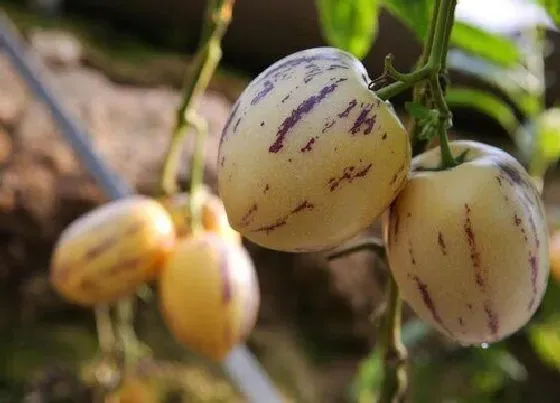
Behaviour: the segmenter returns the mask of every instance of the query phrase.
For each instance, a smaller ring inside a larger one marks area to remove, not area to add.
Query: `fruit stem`
[[[114,351],[115,341],[115,336],[113,332],[109,308],[108,304],[97,304],[94,309],[98,339],[99,347],[102,355],[106,356],[110,354]]]
[[[134,330],[134,315],[135,301],[134,297],[124,297],[117,305],[117,332],[119,339],[119,343],[123,353],[124,359],[125,370],[130,368],[135,365],[138,360],[141,356],[144,349],[143,344],[138,339]]]
[[[402,302],[399,296],[398,288],[394,279],[391,275],[388,280],[387,289],[387,296],[386,311],[383,317],[379,342],[381,347],[381,352],[384,362],[384,372],[381,390],[378,401],[380,403],[391,403],[404,402],[408,386],[407,373],[407,353],[406,348],[401,340],[401,308]]]
[[[454,21],[454,16],[457,0],[438,0],[435,4],[432,19],[423,53],[418,63],[419,67],[411,73],[400,73],[392,65],[392,56],[388,55],[385,60],[385,68],[382,76],[390,77],[398,81],[376,91],[381,99],[386,100],[411,87],[427,82],[434,103],[440,115],[437,128],[440,140],[441,156],[441,170],[456,166],[459,162],[452,156],[447,136],[447,131],[451,125],[451,113],[445,100],[444,91],[440,82],[440,77],[444,74],[446,66],[446,59],[449,41]],[[416,90],[414,94],[415,99],[424,98],[421,90]]]
[[[356,252],[365,250],[369,250],[373,251],[378,254],[384,254],[384,243],[381,239],[374,237],[369,237],[360,240],[354,243],[349,245],[345,245],[337,249],[336,249],[327,256],[327,260],[334,260],[351,254]]]
[[[201,212],[200,214],[201,204],[197,196],[197,192],[203,183],[204,169],[205,142],[208,135],[208,125],[205,119],[193,112],[188,118],[189,122],[196,131],[195,144],[192,162],[190,192],[189,205],[191,220],[192,233],[199,231],[202,227]]]
[[[176,121],[164,160],[160,184],[160,191],[166,194],[174,194],[177,190],[177,172],[182,143],[188,128],[193,125],[191,118],[194,102],[206,89],[222,57],[221,40],[229,25],[235,0],[210,0],[206,9],[206,17],[198,49],[191,66],[192,72],[187,78],[183,91],[182,100],[177,112]],[[199,160],[196,155],[192,158],[197,161]]]
[[[454,16],[457,0],[441,0],[438,14],[435,23],[435,27],[433,49],[428,60],[428,64],[434,68],[435,74],[430,78],[429,87],[436,107],[439,113],[438,125],[437,129],[439,134],[441,154],[441,168],[444,169],[455,167],[459,163],[453,156],[450,149],[448,140],[447,131],[451,125],[451,113],[447,105],[444,92],[441,85],[440,76],[445,70],[446,66],[446,59],[449,41],[452,30],[454,20]]]
[[[454,14],[457,0],[436,0],[423,54],[419,59],[417,72],[422,74],[396,74],[391,65],[392,58],[387,58],[385,62],[385,72],[394,78],[401,80],[382,89],[377,93],[383,100],[411,86],[416,86],[413,93],[414,101],[429,105],[433,103],[438,112],[438,130],[441,153],[441,169],[450,168],[460,163],[460,158],[456,160],[450,150],[447,131],[451,124],[451,114],[446,102],[444,91],[440,82],[440,76],[445,72],[447,51],[454,20]],[[401,339],[401,321],[402,301],[399,296],[398,287],[392,274],[387,285],[386,310],[379,330],[380,340],[380,349],[384,362],[383,368],[384,376],[378,403],[391,403],[404,402],[408,386],[407,373],[407,351]],[[419,130],[418,123],[414,122],[412,126],[413,133]],[[380,256],[387,262],[386,250]],[[426,90],[429,90],[431,97],[427,96]],[[412,138],[413,147],[416,139]]]

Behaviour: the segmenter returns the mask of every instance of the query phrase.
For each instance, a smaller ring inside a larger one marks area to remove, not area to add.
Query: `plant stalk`
[[[399,296],[397,284],[392,276],[389,277],[387,287],[387,299],[386,310],[380,330],[380,342],[382,346],[382,355],[384,362],[384,377],[378,403],[400,403],[405,401],[408,386],[407,375],[407,353],[406,348],[401,340],[401,308],[402,302]]]
[[[187,130],[192,124],[189,118],[193,109],[193,105],[198,96],[205,91],[221,59],[222,54],[221,47],[221,40],[229,25],[235,0],[213,0],[208,3],[206,22],[202,32],[200,43],[192,64],[192,72],[188,77],[183,90],[182,101],[177,111],[176,122],[163,164],[160,186],[161,193],[172,194],[177,191],[176,181],[178,165],[182,143]]]
[[[421,102],[425,104],[433,102],[439,113],[439,132],[442,168],[454,167],[457,163],[450,150],[447,134],[447,130],[450,125],[451,116],[439,78],[444,71],[446,66],[447,49],[453,25],[456,0],[436,0],[431,22],[423,53],[419,60],[418,69],[410,74],[401,74],[392,68],[390,58],[386,59],[386,73],[399,81],[380,90],[377,95],[385,99],[411,86],[416,86],[414,93],[414,101]],[[399,403],[405,401],[408,386],[407,375],[407,351],[401,340],[401,308],[402,302],[399,296],[397,284],[391,275],[387,285],[386,310],[380,329],[380,347],[384,362],[384,379],[378,401],[380,403]],[[413,125],[413,131],[419,130],[417,121]],[[426,85],[430,92],[431,97],[426,97]],[[382,255],[386,259],[386,252]]]
[[[98,340],[99,347],[102,355],[106,356],[110,354],[114,351],[115,341],[115,336],[113,332],[109,308],[108,304],[99,304],[95,306],[94,311]]]

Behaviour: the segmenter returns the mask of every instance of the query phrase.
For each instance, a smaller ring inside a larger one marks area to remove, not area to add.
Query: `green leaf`
[[[323,36],[330,45],[347,51],[351,53],[359,59],[363,59],[370,49],[377,35],[378,25],[378,0],[316,0],[316,6],[318,10],[320,25]]]
[[[556,164],[560,158],[560,108],[550,108],[543,112],[527,125],[526,129],[519,132],[518,137],[518,145],[522,149],[524,157],[529,161],[529,171],[532,175],[539,176],[543,176],[551,165]]]
[[[550,318],[547,322],[533,325],[529,328],[528,335],[531,343],[542,360],[546,363],[560,370],[560,315],[556,314],[555,316]]]
[[[543,90],[542,85],[536,77],[523,66],[519,65],[514,68],[505,68],[489,61],[477,57],[466,53],[461,50],[454,49],[449,52],[447,62],[448,67],[461,72],[475,77],[480,80],[484,81],[493,87],[501,91],[525,114],[529,117],[533,117],[540,112],[540,95]]]
[[[536,118],[536,140],[535,144],[538,152],[540,154],[549,161],[557,161],[560,156],[560,108],[549,108]]]
[[[450,40],[452,45],[458,47],[478,56],[491,61],[499,65],[509,67],[518,63],[521,59],[521,52],[517,45],[511,40],[503,36],[485,31],[473,25],[457,21],[455,22]]]
[[[538,3],[543,6],[543,7],[554,21],[557,25],[560,25],[560,1],[558,0],[538,0]]]
[[[437,111],[428,108],[421,104],[413,102],[406,102],[405,107],[408,113],[412,116],[419,120],[432,120],[437,118]]]
[[[423,42],[425,40],[430,22],[434,5],[434,0],[385,0],[383,4],[386,9],[406,25],[415,33],[419,40]]]
[[[446,98],[449,106],[472,108],[481,112],[496,120],[500,125],[506,129],[513,138],[516,131],[519,126],[519,122],[511,107],[506,102],[489,92],[471,88],[461,87],[448,88]]]

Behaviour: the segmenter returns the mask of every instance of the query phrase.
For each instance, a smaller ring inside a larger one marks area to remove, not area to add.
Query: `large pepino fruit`
[[[350,54],[337,49],[325,47],[296,52],[273,64],[250,83],[233,108],[221,137],[218,160],[219,192],[232,227],[257,244],[272,249],[287,251],[308,251],[325,249],[336,245],[369,226],[389,205],[406,181],[411,157],[407,133],[389,103],[381,100],[368,87],[370,80],[362,64]]]
[[[464,345],[497,341],[511,334],[527,323],[539,305],[545,291],[549,271],[547,226],[542,201],[528,173],[512,156],[497,148],[471,141],[455,141],[450,144],[454,156],[467,151],[465,163],[444,171],[429,171],[440,164],[440,147],[413,158],[412,173],[406,186],[391,206],[385,232],[389,262],[402,296],[420,317],[434,325],[438,330]]]
[[[176,339],[192,350],[214,360],[222,360],[236,344],[243,342],[252,330],[255,324],[260,303],[259,288],[255,268],[247,251],[235,240],[222,237],[218,234],[204,231],[179,240],[175,249],[164,268],[159,280],[160,306],[167,326]]]
[[[175,245],[176,236],[172,219],[162,205],[147,197],[138,195],[104,204],[74,221],[64,230],[55,246],[50,267],[50,281],[56,291],[70,301],[83,305],[94,305],[98,303],[109,303],[135,292],[140,285],[154,279]]]

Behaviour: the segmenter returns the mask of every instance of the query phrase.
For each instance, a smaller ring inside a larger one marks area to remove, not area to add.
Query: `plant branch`
[[[177,191],[176,177],[182,142],[188,128],[192,123],[189,118],[195,100],[207,87],[221,59],[222,54],[221,45],[221,40],[229,25],[235,0],[213,0],[208,3],[206,22],[202,34],[200,44],[192,64],[192,73],[188,77],[183,92],[182,101],[177,111],[176,124],[164,160],[160,186],[160,190],[166,194],[171,194]]]
[[[438,112],[438,129],[442,159],[441,168],[456,166],[457,162],[451,153],[448,142],[447,131],[450,125],[451,115],[445,99],[444,91],[439,80],[445,69],[448,44],[453,25],[456,0],[436,0],[431,22],[423,52],[417,64],[418,68],[411,73],[403,74],[395,70],[391,64],[393,58],[389,57],[385,59],[385,73],[398,81],[380,90],[377,95],[386,99],[414,85],[413,100],[425,104],[433,103]],[[401,301],[395,280],[391,275],[387,285],[387,295],[385,305],[385,313],[379,330],[380,334],[379,342],[382,356],[384,360],[384,379],[378,402],[383,403],[399,403],[405,401],[408,386],[407,375],[407,351],[401,340]],[[412,139],[413,147],[421,128],[415,120],[412,126]],[[426,89],[429,89],[431,97],[427,97]]]
[[[360,240],[352,244],[343,246],[337,249],[333,252],[327,256],[327,260],[334,260],[351,254],[359,251],[366,250],[370,250],[382,256],[385,254],[383,241],[381,239],[374,237],[369,237]]]
[[[436,15],[438,15],[441,0],[435,0],[434,7],[432,14],[432,22],[429,26],[425,45],[424,45],[422,53],[417,63],[417,68],[425,65],[427,62],[431,54],[434,40]],[[418,147],[420,133],[422,128],[418,123],[417,119],[413,117],[412,122],[408,128],[410,135],[413,154],[417,154],[419,152],[424,150]],[[413,91],[413,103],[426,104],[426,97],[427,89],[426,84],[423,80],[419,82],[415,83]]]
[[[105,304],[99,304],[95,306],[94,311],[98,340],[99,347],[103,356],[108,355],[114,351],[115,343],[115,336],[112,327],[110,314],[109,310],[109,306]]]
[[[198,191],[203,182],[204,167],[205,142],[208,135],[208,125],[206,121],[194,112],[188,116],[188,122],[196,131],[194,151],[192,161],[191,178],[189,204],[191,219],[191,225],[193,234],[194,233],[202,228],[200,211],[201,205],[198,197],[196,197]]]
[[[407,375],[407,355],[406,348],[401,340],[401,307],[402,303],[399,297],[397,284],[391,275],[387,285],[387,297],[386,310],[381,328],[380,339],[381,351],[384,362],[384,378],[378,401],[380,403],[400,403],[405,401],[406,394],[408,386]]]
[[[138,339],[134,330],[134,315],[135,301],[134,297],[127,297],[117,303],[117,332],[119,339],[119,343],[124,355],[124,364],[126,369],[134,365],[142,355],[143,351],[147,349]]]

